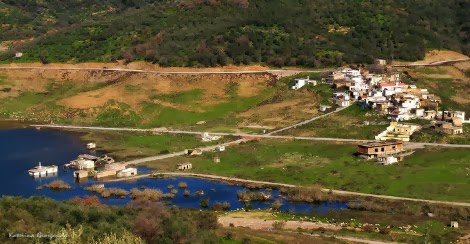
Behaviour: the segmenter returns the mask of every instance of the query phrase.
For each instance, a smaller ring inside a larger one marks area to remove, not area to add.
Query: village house
[[[382,83],[380,83],[379,86],[379,90],[384,93],[382,94],[385,96],[390,96],[403,91],[402,90],[402,89],[407,87],[408,86],[404,83],[400,82],[396,81],[398,82]]]
[[[339,106],[342,107],[346,107],[351,105],[351,101],[350,100],[340,99],[335,99],[335,103]]]
[[[383,59],[375,59],[374,62],[375,65],[380,65],[382,66],[387,65],[387,61]]]
[[[424,111],[424,115],[423,118],[426,119],[431,120],[436,118],[437,112],[434,110],[426,110],[428,111]]]
[[[358,156],[368,159],[383,157],[387,155],[391,155],[399,153],[403,151],[403,142],[398,140],[386,140],[388,141],[370,142],[363,144],[358,145],[358,149],[357,152]]]
[[[456,126],[452,123],[444,121],[432,121],[431,123],[431,127],[438,131],[440,131],[446,134],[453,135],[462,134],[463,132],[463,127],[461,126]]]
[[[465,112],[461,111],[447,111],[441,112],[443,111],[438,111],[437,113],[437,117],[440,118],[442,118],[447,121],[451,121],[453,119],[458,118],[462,120],[465,120]]]
[[[291,87],[292,90],[296,90],[299,89],[308,84],[311,85],[315,86],[317,85],[317,81],[315,80],[310,80],[309,76],[306,78],[295,79]]]
[[[421,128],[420,126],[411,124],[400,124],[397,122],[391,122],[389,127],[387,127],[385,131],[382,132],[374,138],[377,140],[383,141],[390,140],[399,140],[407,142],[410,141],[410,137],[413,133]]]
[[[190,163],[180,163],[182,164],[177,164],[177,170],[187,170],[192,169],[192,164]]]
[[[346,76],[344,75],[346,74],[339,72],[333,71],[331,72],[330,72],[327,78],[327,81],[330,83],[334,83],[336,81],[340,80],[344,80]]]
[[[15,54],[15,58],[21,58],[23,55],[23,53],[21,52],[16,52]]]
[[[349,68],[344,68],[346,69],[341,70],[341,74],[342,72],[345,76],[346,79],[346,77],[350,78],[355,77],[360,77],[361,75],[361,74],[360,70],[353,69]]]

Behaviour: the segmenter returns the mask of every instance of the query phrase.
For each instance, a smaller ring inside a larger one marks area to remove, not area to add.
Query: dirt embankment
[[[142,102],[154,102],[160,105],[191,111],[198,111],[198,109],[190,106],[181,105],[180,100],[187,99],[186,104],[207,105],[219,104],[228,99],[227,88],[230,83],[238,83],[237,92],[238,97],[248,97],[257,96],[268,87],[268,83],[273,81],[275,77],[269,74],[172,74],[138,73],[117,71],[85,70],[40,70],[34,69],[14,70],[1,70],[0,74],[6,77],[9,84],[13,89],[8,96],[14,96],[26,91],[41,93],[47,91],[47,85],[52,81],[59,82],[61,86],[70,84],[83,89],[78,89],[76,93],[57,101],[57,104],[70,108],[85,109],[102,106],[110,100],[127,103],[133,107],[139,107]],[[182,94],[183,98],[175,98],[175,104],[172,99],[164,101],[158,99],[159,95],[174,95]],[[185,95],[183,93],[195,93]]]
[[[69,64],[63,63],[53,63],[49,64],[35,63],[18,63],[4,64],[0,65],[0,67],[39,67],[62,68],[81,68],[112,69],[116,68],[127,69],[133,69],[153,71],[165,71],[196,72],[219,72],[224,71],[228,72],[239,71],[258,71],[269,70],[270,68],[266,66],[259,65],[255,65],[237,66],[233,65],[220,67],[196,68],[188,67],[162,67],[158,65],[145,62],[134,62],[127,64],[121,62],[109,63],[98,63],[88,62],[86,63]]]

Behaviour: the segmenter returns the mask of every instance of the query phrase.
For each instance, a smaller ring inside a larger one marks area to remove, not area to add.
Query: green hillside
[[[367,1],[345,0],[338,1],[316,0],[166,0],[155,1],[147,0],[84,0],[78,1],[38,0],[3,0],[0,4],[0,29],[0,41],[16,40],[35,37],[34,41],[12,46],[26,54],[20,61],[66,62],[113,61],[117,59],[134,60],[145,60],[167,66],[213,66],[231,64],[265,63],[273,66],[295,65],[316,67],[338,65],[349,63],[370,62],[375,58],[414,60],[423,58],[427,48],[449,49],[469,54],[470,19],[466,13],[470,12],[470,2],[463,0],[438,0],[420,1],[387,0]],[[13,61],[13,50],[0,55],[0,61]]]

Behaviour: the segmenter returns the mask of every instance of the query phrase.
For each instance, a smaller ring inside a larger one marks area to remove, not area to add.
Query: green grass
[[[144,103],[142,113],[152,120],[144,126],[151,127],[180,125],[184,126],[193,125],[199,121],[203,121],[216,120],[225,125],[236,125],[237,119],[231,116],[234,113],[244,111],[255,106],[270,96],[274,93],[274,88],[268,88],[259,95],[252,97],[244,98],[236,96],[229,98],[226,102],[214,105],[204,106],[198,107],[204,111],[202,112],[189,111],[174,109],[176,108],[164,107],[156,104]],[[181,102],[175,98],[175,102],[181,103],[188,102],[193,102],[193,100],[187,97],[193,97],[198,92],[192,92],[192,93],[184,95],[185,99]]]
[[[373,110],[363,108],[355,104],[335,114],[314,121],[308,124],[283,132],[286,135],[300,135],[305,136],[307,135],[321,137],[341,138],[364,139],[374,139],[375,136],[384,130],[389,124],[387,119],[383,116],[378,114]],[[364,125],[365,120],[369,122],[369,125]]]
[[[207,146],[225,142],[232,139],[231,137],[225,137],[217,141],[211,142],[202,142],[200,137],[197,135],[188,135],[168,134],[156,135],[149,133],[135,133],[113,132],[91,132],[81,137],[83,141],[93,141],[97,143],[100,149],[104,149],[112,156],[120,160],[126,160],[169,153],[178,152],[188,149]]]
[[[422,68],[417,68],[413,70],[413,71],[417,73],[428,74],[439,74],[443,75],[448,73],[444,70],[439,68],[435,69],[434,68],[430,68],[420,67]]]
[[[459,110],[467,112],[465,113],[470,113],[470,106],[463,103],[459,103],[453,100],[452,97],[457,95],[461,91],[465,91],[470,89],[470,85],[465,82],[457,81],[451,78],[417,78],[414,84],[422,88],[427,88],[429,92],[438,96],[442,99],[442,104],[440,104],[440,108],[444,108],[447,110]]]
[[[201,100],[203,95],[204,95],[204,91],[200,89],[195,89],[189,91],[176,93],[168,94],[164,94],[154,95],[149,98],[152,99],[156,99],[168,102],[187,105],[195,105],[196,102]]]
[[[195,172],[237,177],[249,179],[305,185],[311,185],[318,183],[326,187],[368,193],[441,200],[464,201],[470,201],[470,184],[468,184],[468,162],[470,162],[470,151],[466,149],[446,149],[432,148],[418,151],[398,164],[387,166],[378,165],[371,161],[365,161],[352,155],[356,151],[357,145],[324,143],[314,143],[306,141],[279,141],[267,140],[259,142],[252,142],[234,147],[228,147],[227,151],[219,153],[207,153],[199,157],[159,161],[147,164],[153,167],[164,170],[172,170],[176,162],[183,160],[192,162]],[[212,159],[216,154],[221,158],[221,163],[217,164],[213,163]]]
[[[470,69],[468,69],[464,71],[465,76],[470,78]]]

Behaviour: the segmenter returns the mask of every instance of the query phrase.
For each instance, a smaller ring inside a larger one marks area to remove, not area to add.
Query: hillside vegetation
[[[13,49],[0,55],[0,60],[7,62],[14,61],[14,50],[23,51],[25,55],[19,61],[68,62],[131,60],[145,60],[165,66],[213,66],[231,64],[266,63],[273,66],[297,65],[314,67],[369,62],[378,57],[389,59],[414,60],[422,59],[429,48],[448,49],[469,54],[470,2],[463,0],[440,1],[436,0],[423,1],[417,0],[408,1],[394,0],[364,1],[345,0],[333,2],[324,0],[300,0],[294,1],[272,0],[169,0],[165,1],[135,0],[104,0],[64,1],[52,0],[39,1],[23,0],[5,0],[0,3],[0,41],[6,41]]]

